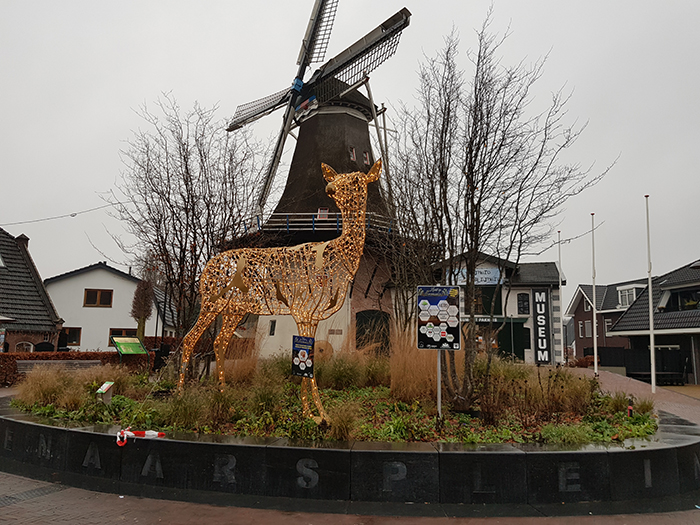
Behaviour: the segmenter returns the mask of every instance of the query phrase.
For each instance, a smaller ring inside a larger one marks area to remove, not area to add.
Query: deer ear
[[[333,182],[333,181],[338,175],[333,168],[324,163],[321,163],[321,166],[324,178],[327,182]]]
[[[375,163],[365,177],[365,181],[368,183],[377,181],[379,179],[382,169],[382,162],[379,158]]]

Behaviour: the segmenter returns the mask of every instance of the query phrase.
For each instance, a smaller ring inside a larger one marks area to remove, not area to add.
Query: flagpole
[[[557,240],[558,248],[558,282],[559,286],[560,308],[560,334],[562,354],[562,362],[568,363],[567,347],[563,328],[564,324],[563,317],[564,312],[563,307],[562,273],[561,250],[561,232],[560,229],[557,233],[558,242]]]
[[[592,304],[592,328],[594,357],[594,377],[599,378],[598,367],[597,329],[597,317],[596,284],[595,252],[595,239],[594,241],[595,224],[594,219],[595,213],[591,213],[592,229],[591,231],[592,235],[592,296],[591,300]]]
[[[651,253],[650,244],[650,232],[649,209],[649,195],[645,195],[646,213],[647,252],[648,268],[648,300],[649,322],[650,350],[651,374],[651,390],[652,394],[656,394],[656,369],[655,348],[654,325],[653,313],[654,309],[653,304],[652,273]]]

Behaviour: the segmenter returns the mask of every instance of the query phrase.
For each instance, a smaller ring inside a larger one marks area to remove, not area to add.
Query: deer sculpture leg
[[[199,317],[195,325],[188,333],[185,337],[182,344],[182,358],[181,369],[178,384],[178,392],[181,394],[184,386],[185,375],[192,351],[195,345],[201,336],[213,321],[216,317],[217,313],[211,312],[202,312]]]
[[[315,377],[311,378],[303,377],[301,384],[301,392],[302,408],[304,416],[314,418],[318,423],[329,420],[322,405]],[[300,336],[315,338],[317,323],[297,323],[298,331]],[[308,398],[308,391],[310,387],[311,393],[315,405],[319,413],[319,417],[313,417]]]
[[[225,354],[229,343],[232,339],[235,331],[239,323],[244,316],[243,314],[234,314],[228,315],[224,311],[223,320],[223,324],[214,342],[214,350],[216,359],[218,382],[219,380],[219,388],[222,392],[225,384],[225,373],[224,368],[225,358]]]

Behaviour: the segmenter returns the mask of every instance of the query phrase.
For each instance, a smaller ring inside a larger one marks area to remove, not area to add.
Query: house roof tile
[[[531,263],[519,263],[516,271],[510,279],[514,285],[528,284],[526,285],[558,285],[559,279],[559,272],[557,263],[553,262],[533,262]],[[565,278],[562,273],[562,284],[566,284]]]
[[[58,323],[62,322],[44,287],[38,272],[28,251],[27,245],[29,239],[24,235],[14,237],[0,227],[0,256],[4,264],[0,267],[0,316],[13,321],[0,321],[0,327],[15,331],[25,331],[56,332]]]
[[[139,278],[130,274],[119,270],[110,266],[105,262],[100,261],[100,262],[61,274],[44,280],[44,284],[48,284],[67,278],[86,273],[98,269],[102,269],[113,273],[123,278],[125,278],[137,283],[141,280]]]
[[[666,274],[652,279],[652,304],[654,308],[653,318],[655,330],[676,330],[700,328],[700,310],[672,311],[657,311],[660,299],[665,291],[670,288],[677,288],[685,285],[700,284],[700,270],[690,268],[690,264]],[[645,289],[636,299],[612,327],[611,332],[649,331],[648,289]]]

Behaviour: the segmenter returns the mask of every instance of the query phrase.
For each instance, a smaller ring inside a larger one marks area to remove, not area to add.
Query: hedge
[[[120,358],[118,352],[116,351],[93,352],[60,352],[14,353],[0,353],[0,385],[5,386],[11,386],[21,380],[24,374],[18,373],[16,361],[21,360],[51,361],[54,360],[100,360],[103,364],[112,364],[116,365],[120,363]],[[124,355],[121,362],[130,369],[134,370],[143,369],[146,365],[146,355]],[[155,353],[149,351],[149,361],[151,369],[154,362]]]

